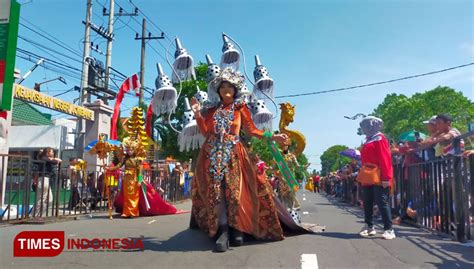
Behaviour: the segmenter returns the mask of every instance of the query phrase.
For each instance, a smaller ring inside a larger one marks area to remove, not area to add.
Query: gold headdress
[[[133,151],[136,157],[140,158],[145,159],[147,154],[148,142],[147,143],[148,138],[146,134],[144,126],[145,122],[143,118],[143,110],[137,106],[132,109],[132,114],[129,119],[127,123],[127,127],[128,137],[125,138],[122,143],[125,149],[129,149]]]

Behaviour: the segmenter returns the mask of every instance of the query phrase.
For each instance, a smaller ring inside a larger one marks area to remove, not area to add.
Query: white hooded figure
[[[239,51],[235,49],[232,43],[230,43],[229,38],[224,34],[222,35],[224,44],[223,44],[221,60],[220,65],[221,68],[224,69],[228,67],[232,68],[234,71],[238,71],[240,63],[240,55]]]
[[[268,71],[266,67],[262,65],[260,59],[258,55],[255,56],[255,61],[256,65],[253,73],[255,82],[254,90],[254,94],[260,99],[265,98],[273,98],[273,91],[274,83],[273,79],[269,77]]]
[[[155,82],[156,89],[152,101],[153,111],[157,116],[162,114],[169,113],[173,113],[177,106],[177,92],[168,76],[164,72],[162,66],[158,62],[157,66],[158,72],[158,76]]]
[[[193,60],[192,56],[188,53],[186,49],[182,47],[180,40],[177,37],[175,40],[176,45],[175,58],[173,65],[173,67],[177,73],[173,72],[172,81],[175,85],[181,81],[185,81],[195,77],[195,73],[193,64]]]
[[[272,112],[268,109],[263,99],[256,99],[256,98],[252,96],[248,105],[252,113],[253,119],[255,124],[258,128],[270,130],[272,129],[272,124],[273,116]]]
[[[183,124],[183,128],[178,137],[178,142],[180,151],[188,151],[199,148],[201,147],[205,140],[205,137],[201,134],[196,121],[195,116],[190,106],[188,98],[185,98],[185,111],[182,120]]]

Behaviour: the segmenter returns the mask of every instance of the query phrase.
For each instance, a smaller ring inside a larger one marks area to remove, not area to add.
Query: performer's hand
[[[284,143],[288,140],[288,136],[285,134],[276,134],[272,136],[273,141],[274,141],[281,145],[286,144]]]
[[[382,181],[382,186],[383,188],[387,188],[390,187],[390,182],[388,181]]]
[[[198,100],[194,97],[191,100],[191,108],[194,113],[196,116],[200,115],[200,112],[201,106]]]

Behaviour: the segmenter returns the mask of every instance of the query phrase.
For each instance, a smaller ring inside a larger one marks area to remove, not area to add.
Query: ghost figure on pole
[[[201,105],[204,105],[207,101],[208,103],[208,96],[207,92],[203,91],[200,90],[199,86],[196,85],[197,91],[194,95],[194,96],[198,101]]]
[[[195,73],[193,63],[193,58],[188,53],[186,49],[182,47],[180,40],[176,37],[175,42],[176,43],[175,60],[173,66],[175,72],[173,72],[172,80],[173,84],[177,84],[181,81],[184,81],[195,77]]]
[[[164,72],[162,66],[158,62],[157,66],[158,72],[158,76],[155,82],[156,90],[152,99],[153,111],[157,116],[162,114],[169,113],[174,113],[177,106],[177,92],[168,76]]]
[[[204,136],[201,134],[196,121],[194,113],[191,108],[188,98],[185,98],[185,111],[182,120],[183,124],[183,128],[178,137],[178,141],[180,149],[180,151],[188,151],[199,148],[201,147],[205,140]]]
[[[269,98],[269,99],[273,98],[273,91],[274,83],[273,79],[269,77],[268,71],[266,67],[262,65],[260,59],[258,55],[255,55],[255,64],[256,64],[255,68],[253,72],[255,82],[254,87],[254,94],[259,98]]]
[[[212,81],[217,77],[218,77],[221,72],[221,68],[216,64],[213,62],[211,57],[207,53],[206,58],[206,60],[208,65],[208,69],[206,75],[206,79],[208,84],[208,88],[207,95],[208,103],[212,106],[216,105],[220,102],[220,98],[217,92],[212,89],[211,85],[211,81]]]
[[[249,107],[252,113],[252,115],[254,122],[257,127],[262,129],[271,130],[272,128],[273,113],[268,109],[263,99],[257,99],[252,95],[249,102]]]
[[[223,44],[221,60],[220,66],[223,70],[227,67],[231,67],[235,72],[239,69],[240,59],[240,52],[236,49],[234,47],[225,33],[222,34],[224,44]]]

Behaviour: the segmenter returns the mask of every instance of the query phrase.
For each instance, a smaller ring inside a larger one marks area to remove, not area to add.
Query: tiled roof
[[[14,98],[13,107],[13,121],[21,122],[25,125],[52,125],[51,114],[42,113],[37,109],[28,103]]]

